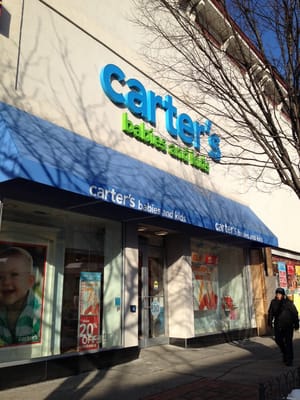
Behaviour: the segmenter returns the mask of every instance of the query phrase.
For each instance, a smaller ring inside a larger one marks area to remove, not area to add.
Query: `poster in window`
[[[40,245],[0,242],[0,347],[17,345],[32,344],[41,342],[42,332],[42,318],[44,286],[44,281],[47,249],[46,246]]]
[[[287,269],[287,283],[290,293],[294,293],[297,288],[297,278],[296,276],[294,264],[290,263],[288,263],[286,267]]]
[[[300,265],[295,265],[295,270],[296,280],[297,284],[298,292],[300,291]]]
[[[279,261],[278,264],[279,282],[279,286],[283,288],[287,289],[287,275],[286,266],[285,262]]]
[[[209,310],[216,310],[218,305],[217,286],[217,267],[210,265],[200,265],[192,264],[193,279],[194,293],[194,310],[206,311]]]
[[[78,351],[99,349],[100,333],[100,310],[101,272],[81,272],[80,275],[79,300],[79,321],[78,344]]]

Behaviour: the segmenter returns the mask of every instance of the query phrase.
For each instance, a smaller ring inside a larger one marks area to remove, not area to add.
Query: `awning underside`
[[[277,239],[250,208],[218,194],[190,183],[170,174],[80,136],[74,133],[3,103],[0,103],[0,183],[19,178],[39,183],[129,208],[145,212],[157,217],[165,218],[254,241],[277,247],[278,243]]]

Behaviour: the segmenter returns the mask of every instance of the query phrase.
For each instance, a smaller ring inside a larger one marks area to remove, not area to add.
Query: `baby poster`
[[[6,346],[30,344],[41,342],[42,332],[42,316],[44,292],[44,281],[47,250],[46,246],[41,245],[18,243],[4,242],[0,242],[0,346]]]

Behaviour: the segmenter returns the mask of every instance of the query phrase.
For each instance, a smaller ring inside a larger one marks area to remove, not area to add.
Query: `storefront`
[[[104,10],[92,4],[78,4],[71,9],[68,2],[38,2],[30,0],[22,5],[14,1],[5,5],[6,13],[13,17],[10,35],[0,37],[8,51],[0,64],[3,77],[0,89],[0,199],[1,203],[0,258],[0,387],[9,387],[83,372],[136,358],[143,347],[168,343],[182,346],[205,345],[209,342],[240,339],[258,334],[256,289],[261,290],[256,281],[263,277],[263,247],[278,247],[278,239],[249,206],[225,196],[224,192],[234,195],[224,180],[225,191],[218,190],[224,171],[210,173],[222,158],[222,139],[212,121],[206,118],[205,111],[189,109],[180,98],[154,80],[136,53],[136,34],[120,10],[127,11],[129,2],[114,2]],[[23,297],[16,299],[17,274],[9,258],[23,264]]]
[[[146,164],[98,144],[11,106],[1,103],[1,171],[2,221],[0,237],[0,249],[3,261],[0,276],[2,288],[1,341],[1,373],[8,378],[3,380],[5,387],[82,371],[136,357],[140,347],[165,343],[188,345],[210,336],[232,340],[235,331],[240,339],[256,333],[251,287],[250,249],[277,245],[277,239],[249,208],[245,206]],[[25,271],[27,275],[25,292],[34,300],[30,304],[20,300],[18,310],[8,307],[15,302],[4,299],[13,295],[17,279],[14,268],[6,259],[21,260],[25,252],[32,263]],[[19,315],[23,315],[20,307],[26,305],[24,316],[31,330],[22,331]],[[11,381],[11,367],[16,373]],[[31,371],[29,379],[25,371]]]

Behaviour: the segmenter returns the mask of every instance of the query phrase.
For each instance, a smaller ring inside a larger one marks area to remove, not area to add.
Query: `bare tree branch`
[[[134,0],[137,11],[135,22],[146,31],[145,40],[145,55],[150,65],[154,65],[157,78],[161,83],[165,84],[193,110],[207,116],[222,130],[222,164],[239,166],[243,168],[249,167],[249,178],[262,183],[272,185],[284,184],[291,188],[300,199],[300,37],[300,0],[232,0],[228,1],[204,0]]]

